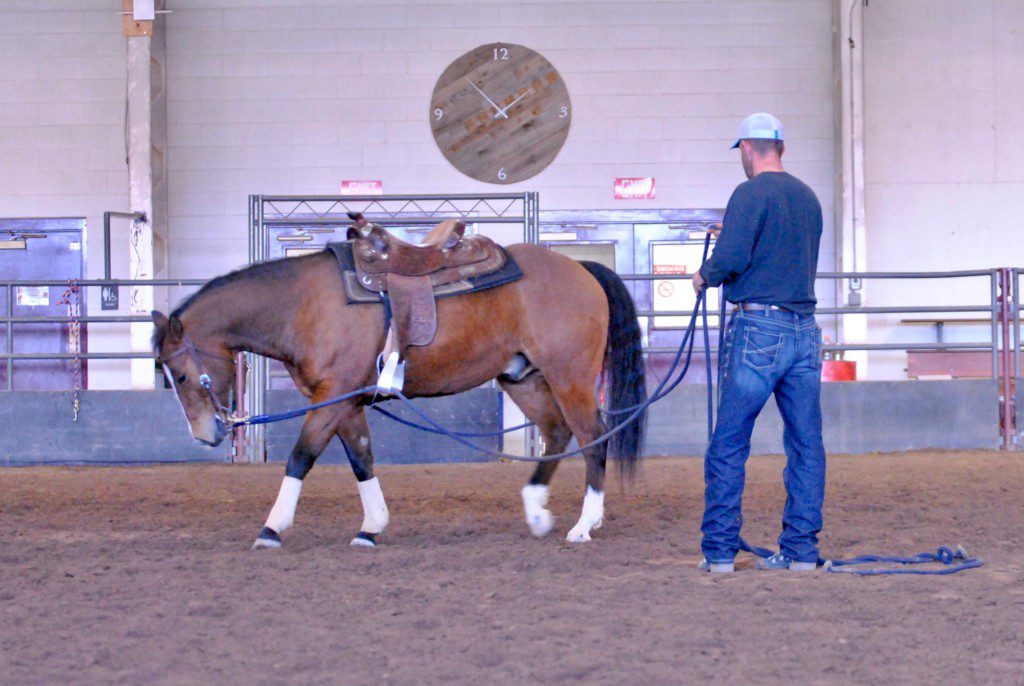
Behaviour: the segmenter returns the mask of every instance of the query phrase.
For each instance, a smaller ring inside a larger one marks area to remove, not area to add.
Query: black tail
[[[601,285],[607,297],[610,312],[605,364],[605,370],[609,377],[607,410],[615,410],[634,406],[647,401],[645,368],[642,351],[641,332],[633,298],[624,283],[614,271],[598,263],[582,260],[582,265]],[[635,421],[610,439],[608,443],[609,456],[616,460],[620,468],[620,473],[627,477],[632,476],[636,463],[642,452],[646,432],[647,412],[645,407]],[[631,413],[608,415],[605,423],[609,431],[630,417]]]

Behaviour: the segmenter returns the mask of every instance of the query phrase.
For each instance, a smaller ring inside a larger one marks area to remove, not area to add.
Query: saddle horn
[[[367,219],[360,212],[348,212],[347,215],[350,219],[354,221],[354,226],[350,227],[346,234],[346,239],[351,240],[358,238],[363,235],[363,230],[369,223]]]

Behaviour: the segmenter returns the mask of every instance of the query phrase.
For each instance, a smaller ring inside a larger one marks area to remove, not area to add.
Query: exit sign
[[[381,180],[343,180],[341,184],[341,195],[383,195],[383,184]]]
[[[614,182],[614,199],[655,199],[655,181],[654,177],[631,178],[616,178]]]

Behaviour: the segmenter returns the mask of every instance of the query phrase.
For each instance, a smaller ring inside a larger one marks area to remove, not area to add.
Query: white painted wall
[[[868,268],[873,271],[926,271],[980,269],[1024,264],[1024,139],[1024,3],[1019,0],[904,0],[873,2],[864,11],[866,180]],[[957,282],[880,282],[869,284],[868,304],[988,304],[990,287],[984,278]],[[869,335],[872,341],[935,341],[933,329],[899,324],[899,320],[913,315],[872,316]],[[871,378],[901,378],[907,360],[904,353],[872,355]],[[963,326],[949,332],[952,340],[989,340],[987,326]]]
[[[385,193],[452,193],[539,190],[542,208],[677,207],[722,207],[743,175],[734,152],[727,150],[740,118],[762,108],[780,115],[789,130],[789,166],[818,190],[830,226],[833,197],[831,7],[829,0],[646,2],[488,2],[451,0],[443,3],[377,2],[313,3],[304,0],[254,3],[231,0],[169,0],[175,12],[168,19],[168,63],[171,274],[202,277],[243,263],[248,193],[337,193],[342,178],[383,179]],[[496,41],[525,44],[550,58],[568,85],[574,108],[571,135],[554,164],[537,177],[512,187],[491,186],[465,177],[447,163],[432,140],[428,121],[429,99],[436,80],[448,63],[475,46]],[[627,202],[610,199],[615,176],[656,176],[657,200]],[[831,225],[822,249],[825,269],[831,267]]]
[[[735,152],[727,150],[742,116],[762,108],[776,113],[787,126],[787,166],[816,189],[826,214],[821,269],[833,268],[833,127],[831,0],[689,0],[676,2],[457,0],[439,2],[382,0],[167,0],[167,61],[169,216],[169,275],[206,278],[246,262],[248,193],[336,193],[343,178],[382,179],[386,193],[452,193],[539,190],[542,209],[671,208],[723,207],[742,174]],[[0,10],[0,216],[86,215],[90,223],[88,275],[101,275],[101,211],[126,208],[128,196],[124,156],[125,39],[120,35],[119,0],[4,0]],[[477,45],[496,41],[525,44],[549,58],[567,82],[574,108],[572,131],[556,162],[537,177],[513,187],[492,186],[469,179],[450,166],[433,143],[428,122],[429,99],[437,78],[448,63]],[[610,197],[615,176],[656,176],[659,196],[653,201],[615,201]],[[125,274],[127,263],[126,226],[116,232],[114,274]],[[94,364],[93,382],[103,378]]]
[[[126,210],[129,204],[124,132],[126,46],[120,30],[119,0],[77,0],[38,2],[6,0],[0,4],[0,217],[83,216],[87,219],[87,275],[99,278],[103,274],[102,215],[105,210]],[[90,362],[90,383],[93,388],[127,385],[126,363],[95,361]],[[90,351],[126,350],[125,326],[97,325],[90,327]],[[114,276],[127,277],[127,225],[118,224],[114,233],[123,246],[115,253],[112,264]],[[92,312],[100,311],[99,292],[90,294],[89,307]]]

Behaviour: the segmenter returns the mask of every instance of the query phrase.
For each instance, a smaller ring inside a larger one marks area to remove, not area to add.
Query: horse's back
[[[581,308],[590,316],[602,311],[607,312],[607,299],[600,284],[577,260],[535,244],[521,243],[508,246],[507,250],[521,267],[524,275],[521,284],[521,289],[533,307],[541,306],[545,301],[558,310],[573,307]]]

